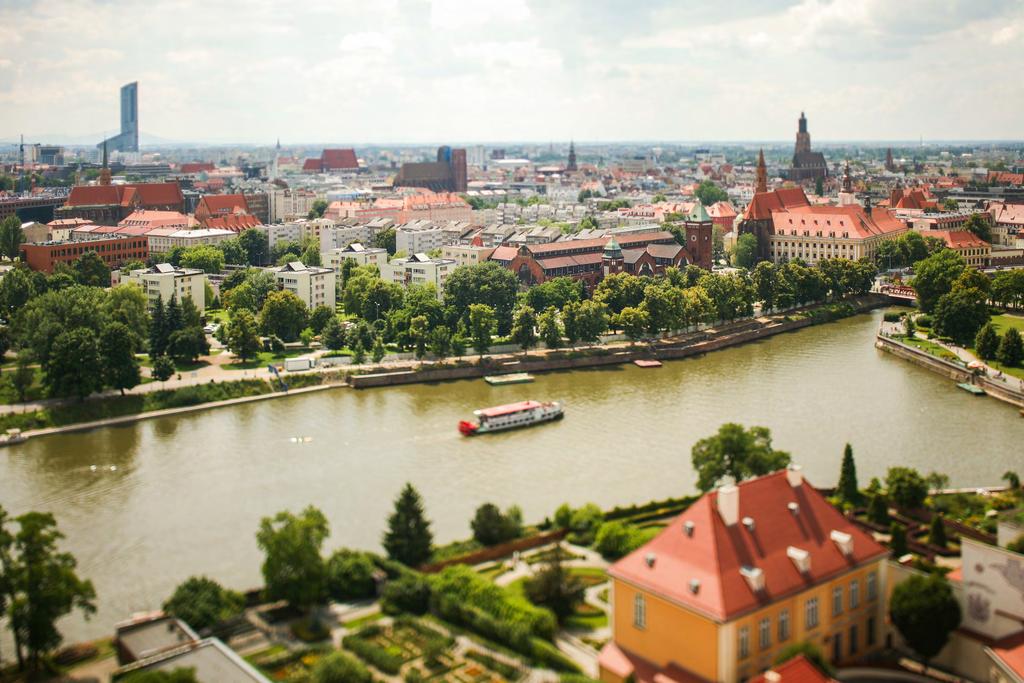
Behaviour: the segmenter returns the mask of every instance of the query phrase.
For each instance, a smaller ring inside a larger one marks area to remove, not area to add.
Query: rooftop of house
[[[801,653],[782,664],[774,666],[769,670],[750,679],[747,683],[831,683],[835,680],[819,669]]]
[[[216,681],[220,683],[269,683],[268,679],[218,639],[209,638],[196,642],[185,644],[178,648],[161,653],[127,667],[122,671],[158,670],[167,672],[184,668],[194,669],[196,680],[203,681]]]
[[[947,247],[954,249],[981,248],[990,247],[989,243],[983,240],[972,232],[964,230],[928,230],[924,235],[941,239],[945,242]]]
[[[707,493],[669,524],[659,535],[612,566],[609,575],[722,623],[817,584],[853,568],[885,557],[887,550],[838,511],[804,479],[798,466]]]
[[[168,615],[158,614],[145,616],[140,619],[119,624],[116,629],[116,636],[122,647],[126,649],[133,659],[143,659],[164,650],[198,640],[197,636],[188,625],[176,618]]]

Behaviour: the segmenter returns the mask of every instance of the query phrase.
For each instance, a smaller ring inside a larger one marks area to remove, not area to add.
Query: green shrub
[[[550,640],[558,627],[553,614],[548,610],[536,607],[523,598],[517,597],[478,574],[466,566],[459,565],[446,568],[431,578],[431,587],[434,595],[449,598],[462,604],[476,608],[506,624],[513,625],[522,625],[529,633]]]
[[[376,581],[374,575],[378,570],[370,554],[343,549],[339,549],[326,561],[327,591],[331,598],[341,601],[370,598],[376,596]]]
[[[519,678],[522,672],[519,668],[503,662],[483,653],[474,650],[470,650],[465,653],[466,658],[477,662],[489,669],[497,673],[509,681],[513,681]]]
[[[883,320],[886,322],[897,322],[901,319],[902,315],[900,312],[892,311],[886,311],[883,316]]]
[[[1007,544],[1007,549],[1013,551],[1013,552],[1024,553],[1024,534]]]
[[[930,328],[933,327],[934,323],[932,316],[927,314],[922,314],[917,316],[915,320],[916,324],[920,327]]]
[[[388,582],[382,591],[382,608],[386,613],[393,614],[405,613],[420,614],[426,613],[430,606],[432,586],[428,580],[420,576],[410,575]]]
[[[362,632],[344,637],[342,643],[345,649],[349,650],[368,663],[383,672],[392,675],[397,675],[402,667],[403,661],[402,657],[375,643],[362,637]]]
[[[620,558],[638,548],[643,542],[643,537],[636,528],[619,521],[611,521],[602,524],[597,533],[594,548],[605,558],[611,560]]]

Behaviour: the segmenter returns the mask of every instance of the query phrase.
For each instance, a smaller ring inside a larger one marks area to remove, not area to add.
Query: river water
[[[359,391],[341,389],[79,433],[39,438],[0,453],[0,503],[15,515],[30,510],[53,511],[84,576],[97,585],[99,612],[90,622],[70,617],[62,627],[69,640],[109,634],[114,623],[136,611],[154,609],[190,574],[206,574],[240,590],[259,585],[261,557],[254,538],[261,516],[313,504],[324,511],[332,527],[328,546],[377,549],[393,497],[407,480],[421,491],[438,542],[469,536],[468,519],[482,502],[522,506],[526,520],[541,520],[563,502],[609,506],[693,493],[695,478],[690,462],[691,445],[727,421],[771,427],[775,447],[790,451],[813,484],[834,484],[844,443],[852,442],[862,485],[894,463],[944,472],[955,486],[995,485],[1006,469],[1024,470],[1024,422],[1012,406],[958,390],[952,382],[873,348],[880,311],[692,359],[668,362],[660,369],[623,368],[543,374],[533,384],[492,387],[480,380]],[[529,398],[562,400],[567,412],[565,420],[522,431],[466,439],[459,436],[455,426],[474,409]]]

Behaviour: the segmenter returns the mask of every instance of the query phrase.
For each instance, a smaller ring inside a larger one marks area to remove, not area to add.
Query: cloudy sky
[[[556,140],[791,140],[799,110],[806,109],[815,140],[1024,139],[1024,52],[1024,0],[701,0],[306,0],[302,2],[178,0],[0,0],[0,139],[60,134],[78,137],[114,131],[118,125],[118,87],[139,80],[141,126],[144,134],[172,140],[214,142],[394,142]]]

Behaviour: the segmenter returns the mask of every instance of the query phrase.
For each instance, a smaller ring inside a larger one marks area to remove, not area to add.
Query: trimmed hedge
[[[403,658],[368,640],[364,639],[363,635],[371,628],[377,629],[371,633],[375,636],[379,631],[379,627],[369,627],[356,634],[343,637],[342,645],[365,661],[381,671],[391,675],[397,675],[403,664]]]
[[[465,657],[479,663],[510,681],[518,679],[522,672],[519,668],[496,659],[490,656],[475,650],[470,650],[465,653]]]

